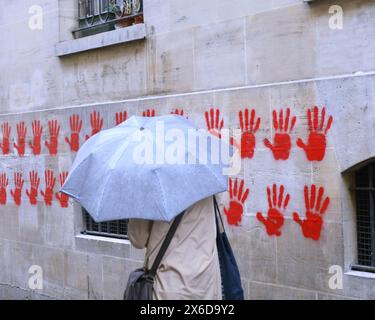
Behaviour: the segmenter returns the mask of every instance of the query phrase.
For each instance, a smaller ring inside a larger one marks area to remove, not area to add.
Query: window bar
[[[371,265],[375,267],[375,256],[374,252],[375,244],[375,214],[374,209],[375,211],[374,204],[374,192],[370,190],[369,191],[369,198],[370,202],[369,207],[370,220],[371,224]],[[373,188],[374,186],[373,175],[374,177],[374,169],[375,165],[370,165],[369,168],[369,188]]]

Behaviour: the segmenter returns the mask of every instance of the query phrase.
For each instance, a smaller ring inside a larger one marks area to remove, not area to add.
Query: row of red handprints
[[[314,183],[309,187],[305,184],[304,191],[306,213],[306,217],[303,221],[295,211],[292,218],[301,226],[304,236],[315,240],[319,240],[323,222],[323,216],[329,205],[330,197],[324,197],[324,188],[320,187],[318,190]],[[271,188],[267,186],[267,196],[269,209],[265,218],[261,212],[257,212],[257,218],[265,227],[268,235],[281,236],[281,227],[284,225],[284,215],[290,201],[290,195],[285,191],[285,187],[281,184],[278,190],[276,183]],[[223,208],[229,225],[239,225],[241,221],[244,210],[243,206],[249,195],[249,188],[244,187],[244,180],[234,178],[234,182],[230,177],[229,182],[229,194],[230,198],[229,207]],[[39,191],[44,200],[45,205],[51,206],[54,194],[62,208],[67,208],[69,197],[59,192],[54,193],[56,179],[52,170],[46,170],[44,175],[45,181],[45,189]],[[40,179],[36,171],[29,172],[30,184],[30,188],[25,191],[31,205],[36,205],[39,189]],[[20,207],[22,199],[22,192],[24,184],[22,173],[16,172],[14,175],[14,188],[10,192],[16,205]],[[6,173],[0,173],[0,205],[7,205],[7,187],[9,182]],[[63,185],[69,172],[63,172],[59,174],[60,185]]]
[[[326,111],[324,106],[320,111],[316,106],[307,110],[308,126],[308,136],[307,143],[304,143],[302,139],[298,138],[296,144],[305,151],[306,156],[309,161],[320,161],[324,159],[326,148],[326,136],[333,122],[333,117],[329,116],[326,123]],[[290,152],[292,146],[291,135],[296,123],[296,116],[291,115],[290,108],[278,110],[280,111],[273,110],[273,127],[275,131],[272,144],[268,139],[264,139],[264,145],[272,151],[273,155],[276,160],[285,160],[289,158]],[[249,110],[247,108],[238,112],[239,124],[241,131],[241,137],[239,141],[232,137],[231,142],[234,146],[241,149],[241,158],[253,158],[256,145],[256,132],[260,129],[261,119],[256,114],[255,109]],[[66,143],[70,146],[70,150],[76,152],[80,146],[80,133],[82,129],[82,121],[79,115],[75,114],[70,116],[69,120],[70,128],[70,137],[65,137]],[[210,132],[220,138],[222,130],[224,126],[224,119],[221,117],[219,109],[212,108],[205,112],[205,117],[207,128]],[[60,126],[57,120],[48,120],[49,140],[45,140],[45,145],[48,149],[50,155],[56,155],[58,152],[58,144],[59,140]],[[33,154],[38,156],[41,152],[41,141],[43,130],[40,120],[34,120],[32,123],[32,129],[33,137],[29,144]],[[17,124],[17,141],[13,144],[19,156],[25,155],[27,126],[23,120]],[[86,140],[103,129],[103,118],[99,112],[94,111],[90,115],[91,132],[85,136]],[[8,122],[1,124],[2,134],[2,141],[0,145],[3,154],[6,155],[10,153],[10,140],[11,128]],[[127,111],[115,113],[115,120],[116,126],[127,119]],[[142,115],[146,117],[152,117],[157,114],[153,108],[143,111]],[[170,112],[179,115],[184,115],[183,109],[177,109]]]
[[[326,212],[328,208],[330,200],[328,196],[324,198],[324,187],[317,188],[314,183],[310,187],[305,185],[303,190],[304,194],[306,212],[305,213],[305,220],[301,219],[299,213],[293,212],[293,219],[301,228],[304,237],[315,240],[319,240],[323,224],[323,216]],[[265,226],[267,234],[271,236],[279,236],[282,234],[281,229],[284,223],[284,216],[291,198],[285,189],[284,185],[277,186],[275,183],[271,187],[267,186],[266,190],[269,209],[265,217],[261,212],[257,212],[256,218]],[[244,180],[240,179],[234,179],[234,182],[230,177],[229,182],[229,196],[230,198],[229,207],[224,207],[224,212],[227,218],[228,224],[238,226],[241,222],[244,210],[243,206],[249,194],[249,188],[244,187]]]
[[[45,180],[45,189],[40,191],[40,193],[46,206],[51,206],[54,196],[59,201],[61,208],[67,208],[69,204],[69,196],[59,192],[54,193],[54,188],[56,183],[56,179],[52,170],[45,170],[44,178]],[[25,191],[31,205],[37,205],[39,189],[40,179],[37,172],[33,170],[34,171],[29,172],[30,184],[30,188]],[[14,172],[14,189],[9,190],[15,204],[15,205],[20,206],[22,201],[22,192],[24,184],[23,174],[20,172]],[[0,173],[0,205],[7,205],[7,188],[9,181],[6,173]],[[60,187],[63,185],[69,173],[65,171],[59,174]]]

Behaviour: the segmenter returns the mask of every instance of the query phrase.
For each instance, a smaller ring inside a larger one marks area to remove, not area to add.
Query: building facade
[[[242,147],[242,171],[231,179],[233,187],[243,185],[242,191],[250,190],[246,200],[237,189],[219,196],[224,220],[239,266],[247,299],[375,299],[375,246],[374,199],[375,167],[372,162],[375,152],[375,2],[371,0],[262,0],[190,0],[152,0],[134,1],[130,10],[119,1],[83,1],[68,0],[10,1],[0,13],[0,126],[0,299],[121,299],[130,272],[141,265],[144,252],[133,248],[126,238],[126,223],[119,222],[99,227],[83,214],[79,205],[61,195],[58,191],[79,147],[86,139],[100,130],[112,127],[132,115],[158,115],[181,111],[200,127],[206,128],[213,118],[223,120],[225,128],[241,129],[242,134],[236,140]]]

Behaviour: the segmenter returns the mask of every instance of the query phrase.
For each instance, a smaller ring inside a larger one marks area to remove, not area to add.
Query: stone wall
[[[375,155],[375,146],[368,138],[375,129],[374,102],[374,42],[370,40],[375,26],[373,1],[336,1],[344,10],[344,30],[332,30],[328,27],[329,1],[316,1],[309,5],[299,0],[237,1],[193,1],[187,6],[186,1],[144,0],[145,20],[148,34],[146,40],[129,43],[59,58],[55,57],[54,46],[57,42],[72,39],[71,31],[76,25],[74,0],[40,2],[45,12],[44,27],[40,32],[27,27],[29,0],[22,7],[15,3],[9,4],[10,13],[0,13],[5,26],[0,31],[6,45],[1,47],[0,108],[0,124],[8,123],[11,128],[9,154],[0,155],[0,173],[6,173],[8,180],[6,205],[0,205],[0,298],[121,299],[129,272],[141,264],[143,252],[135,249],[127,242],[80,235],[84,225],[79,206],[70,200],[67,208],[54,195],[51,204],[39,191],[46,192],[45,171],[51,169],[56,180],[54,194],[58,191],[60,173],[68,171],[76,153],[64,139],[71,136],[70,116],[78,115],[83,127],[79,133],[80,145],[91,132],[90,114],[100,113],[104,129],[115,126],[116,113],[126,111],[128,116],[141,114],[148,109],[154,109],[158,115],[169,113],[178,108],[200,127],[206,128],[205,113],[212,108],[219,109],[226,128],[240,128],[239,112],[253,109],[261,124],[255,134],[254,154],[242,158],[242,170],[237,177],[250,191],[238,226],[234,225],[232,215],[225,215],[227,231],[237,256],[247,299],[303,298],[308,299],[353,298],[375,298],[373,277],[367,274],[350,272],[350,264],[356,261],[355,211],[353,194],[349,191],[353,176],[342,172]],[[323,215],[322,232],[302,228],[293,218],[295,211],[303,220],[306,212],[304,194],[304,186],[322,188],[331,201]],[[267,229],[258,217],[260,212],[266,218],[269,209],[266,190],[274,184],[284,187],[290,198],[281,228]],[[272,115],[283,110],[284,120],[288,107],[296,122],[290,134],[291,147],[289,155],[272,152],[263,140],[273,141],[276,132]],[[323,108],[326,113],[323,130],[332,116],[332,124],[326,134],[326,146],[320,140],[321,155],[297,145],[298,138],[307,143],[309,135],[308,109],[314,114],[314,106],[318,106],[319,126]],[[28,286],[30,265],[40,265],[44,272],[44,290],[29,291]],[[340,265],[345,272],[343,289],[329,289],[331,265]],[[35,140],[31,124],[39,120],[42,127],[40,155],[35,153],[28,143]],[[57,155],[44,143],[52,141],[48,122],[55,120],[59,126]],[[16,126],[22,122],[26,125],[25,152],[21,157],[12,143],[20,144]],[[25,192],[30,191],[31,183],[29,174],[36,171],[40,180],[36,205]],[[10,193],[16,189],[15,172],[21,173],[24,181],[20,201]],[[220,199],[222,209],[229,206],[229,194],[223,194]]]

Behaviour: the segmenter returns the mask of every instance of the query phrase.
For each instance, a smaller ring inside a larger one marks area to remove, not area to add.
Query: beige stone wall
[[[359,162],[375,155],[375,145],[368,141],[375,128],[374,103],[374,43],[371,39],[375,25],[374,15],[375,7],[372,1],[336,1],[344,8],[344,30],[332,30],[328,27],[329,1],[316,1],[309,5],[300,0],[236,1],[193,1],[187,6],[186,1],[144,0],[145,20],[148,34],[145,40],[58,58],[54,55],[54,45],[59,41],[72,39],[71,32],[76,26],[74,0],[60,1],[41,1],[45,13],[43,31],[31,31],[27,25],[29,0],[22,6],[12,2],[7,14],[0,12],[3,25],[0,30],[4,45],[0,46],[0,124],[6,122],[12,127],[9,155],[0,155],[0,172],[6,172],[9,179],[7,205],[0,205],[0,296],[108,299],[121,299],[129,272],[141,263],[143,253],[120,241],[109,241],[78,236],[83,227],[79,207],[70,200],[68,208],[62,208],[54,196],[51,206],[47,206],[39,192],[37,205],[32,205],[26,193],[30,186],[29,171],[36,170],[41,179],[40,190],[45,190],[44,171],[50,168],[57,179],[59,173],[68,170],[75,156],[64,139],[70,135],[69,116],[78,113],[84,124],[79,136],[82,144],[90,130],[90,113],[99,111],[104,120],[104,129],[114,126],[116,112],[126,111],[129,117],[152,107],[159,114],[169,113],[176,108],[183,109],[190,119],[201,127],[205,127],[204,112],[212,107],[219,108],[226,127],[239,128],[238,112],[246,108],[253,109],[261,119],[253,159],[243,159],[241,172],[238,176],[250,190],[240,226],[226,225],[238,260],[247,299],[304,298],[309,299],[344,298],[375,298],[374,279],[345,274],[343,290],[329,289],[329,267],[339,264],[346,273],[356,258],[355,214],[353,196],[349,191],[352,177],[341,172]],[[300,227],[293,219],[293,212],[305,217],[304,185],[322,186],[330,200],[319,241],[304,237]],[[315,106],[326,106],[327,116],[332,115],[333,123],[327,134],[327,146],[323,161],[308,161],[305,152],[295,143],[299,137],[305,142],[308,137],[307,110]],[[263,142],[266,137],[272,141],[275,133],[271,113],[288,107],[296,118],[296,125],[291,134],[292,146],[288,160],[276,160]],[[258,212],[267,215],[268,207],[266,187],[275,183],[284,186],[290,198],[280,236],[269,235],[256,216]],[[34,264],[42,266],[44,271],[44,289],[33,293],[28,289],[29,267]],[[49,139],[48,120],[57,120],[60,125],[58,155],[50,155],[44,142]],[[28,142],[33,139],[31,123],[39,119],[43,127],[41,155],[34,156]],[[16,124],[23,121],[27,127],[25,156],[20,157],[13,145],[17,138]],[[13,172],[22,172],[24,180],[21,205],[16,205],[9,191],[14,190]],[[222,206],[229,207],[228,193],[220,197]]]

